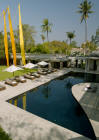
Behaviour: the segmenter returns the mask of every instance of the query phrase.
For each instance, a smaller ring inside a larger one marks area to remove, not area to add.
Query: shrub
[[[10,136],[4,132],[4,131],[0,126],[0,140],[11,140]]]

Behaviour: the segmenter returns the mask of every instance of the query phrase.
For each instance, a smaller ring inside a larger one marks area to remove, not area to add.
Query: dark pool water
[[[33,90],[27,92],[22,95],[10,100],[9,102],[13,101],[12,102],[12,104],[14,104],[21,108],[23,108],[27,110],[27,111],[39,116],[52,122],[71,130],[76,132],[80,134],[90,138],[94,140],[96,139],[94,133],[93,129],[86,115],[83,110],[79,104],[75,99],[72,94],[71,89],[72,86],[76,84],[81,83],[85,81],[84,76],[81,76],[77,75],[75,76],[67,76],[61,77],[52,81]]]

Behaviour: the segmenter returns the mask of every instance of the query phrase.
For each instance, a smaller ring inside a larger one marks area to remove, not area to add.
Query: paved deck
[[[29,90],[39,86],[49,81],[67,73],[71,70],[61,70],[51,74],[49,74],[46,76],[41,76],[40,78],[36,79],[32,80],[34,81],[29,80],[28,79],[26,83],[21,83],[19,84],[15,87],[6,86],[6,90],[2,91],[0,91],[0,124],[3,129],[9,134],[13,140],[87,140],[89,139],[79,134],[62,127],[46,120],[39,117],[26,111],[19,108],[5,101],[19,95]]]
[[[75,98],[76,98],[83,108],[87,115],[90,120],[95,132],[97,139],[99,139],[99,83],[79,83],[81,84],[74,85],[72,88],[72,92]],[[85,89],[87,85],[90,85],[92,87],[97,87],[97,88],[96,92],[89,91],[85,91]]]

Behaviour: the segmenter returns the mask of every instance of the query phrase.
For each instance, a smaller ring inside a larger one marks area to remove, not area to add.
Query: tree
[[[70,55],[71,51],[71,46],[66,43],[67,42],[61,41],[63,42],[55,40],[49,43],[50,48],[49,46],[50,52],[50,53],[55,54],[63,54]]]
[[[49,41],[48,37],[48,33],[51,32],[52,24],[48,22],[50,21],[46,18],[46,19],[43,20],[43,24],[41,25],[42,31],[42,32],[46,32],[47,34],[47,41]]]
[[[36,33],[34,26],[31,26],[27,24],[24,24],[22,25],[23,31],[24,44],[25,50],[26,52],[30,52],[32,45],[33,47],[35,43],[34,38],[34,37]],[[19,26],[17,26],[17,30],[14,31],[14,33],[16,44],[17,49],[19,49]]]
[[[45,37],[42,33],[41,35],[41,38],[44,44]]]
[[[67,33],[67,37],[68,37],[70,41],[70,45],[71,45],[71,41],[75,36],[75,31],[71,32],[65,32]]]
[[[77,12],[81,14],[81,24],[84,20],[85,24],[85,42],[87,42],[87,20],[89,16],[89,14],[93,13],[93,11],[91,11],[92,7],[92,4],[90,0],[88,3],[88,0],[84,0],[81,4],[80,2],[79,8],[78,6],[79,10]],[[85,51],[86,51],[86,50],[85,49]],[[86,55],[86,52],[85,53]]]
[[[6,66],[6,62],[5,51],[4,40],[4,36],[3,31],[0,31],[0,65],[4,65],[5,64]]]
[[[5,58],[5,51],[4,42],[4,38],[3,31],[1,31],[0,34],[0,58]]]
[[[78,48],[77,43],[76,41],[72,41],[71,44],[72,48]]]
[[[91,42],[87,42],[88,46],[87,44],[90,54],[91,52],[96,50],[97,46]]]
[[[93,43],[91,41],[89,42],[88,40],[87,42],[82,44],[81,46],[83,49],[84,51],[85,49],[86,48],[87,55],[91,53],[91,52],[96,50],[97,46]],[[87,48],[85,47],[87,46]]]
[[[92,43],[96,44],[94,45],[99,45],[99,26],[96,30],[96,32],[95,37],[93,34],[91,38]]]

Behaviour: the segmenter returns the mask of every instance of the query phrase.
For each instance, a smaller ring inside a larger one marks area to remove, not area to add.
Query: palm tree
[[[48,22],[50,21],[48,20],[47,18],[43,20],[43,25],[41,26],[42,30],[42,32],[46,32],[47,34],[47,41],[49,41],[48,38],[48,33],[52,31],[51,30],[52,24]]]
[[[80,2],[79,8],[78,6],[79,10],[77,12],[81,14],[81,24],[84,20],[85,24],[85,42],[87,42],[87,20],[89,16],[89,14],[93,13],[93,11],[91,11],[93,4],[92,6],[91,0],[89,3],[88,0],[84,0],[81,4]],[[85,53],[86,55],[86,52]]]
[[[42,33],[41,35],[41,38],[44,44],[45,37]]]
[[[68,39],[69,37],[70,43],[71,45],[71,41],[75,36],[75,31],[72,32],[66,32],[67,34]]]

